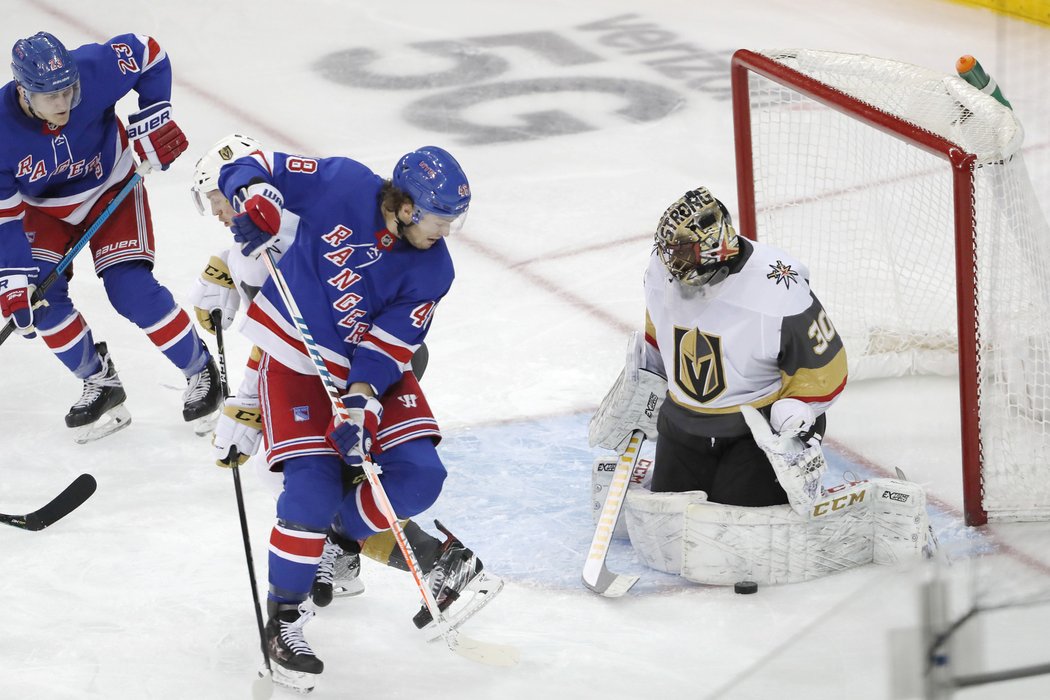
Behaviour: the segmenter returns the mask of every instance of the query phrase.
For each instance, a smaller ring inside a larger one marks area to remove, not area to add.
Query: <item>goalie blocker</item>
[[[648,440],[657,439],[656,420],[667,390],[667,380],[662,374],[647,368],[647,346],[641,333],[635,330],[630,337],[624,368],[606,395],[589,423],[589,443],[591,447],[600,447],[622,453],[626,446],[631,433],[635,430],[642,430]]]

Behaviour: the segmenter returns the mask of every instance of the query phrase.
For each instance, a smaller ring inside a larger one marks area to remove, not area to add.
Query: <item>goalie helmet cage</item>
[[[1050,284],[1045,271],[1050,255],[1050,235],[1020,154],[1023,130],[1011,110],[959,78],[916,66],[862,55],[809,50],[736,51],[731,64],[740,231],[786,249],[803,259],[848,351],[850,379],[932,373],[959,375],[964,510],[967,523],[1050,519]]]

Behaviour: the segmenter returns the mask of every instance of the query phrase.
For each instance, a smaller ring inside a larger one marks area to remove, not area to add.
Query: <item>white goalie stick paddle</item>
[[[621,597],[638,581],[639,577],[613,573],[606,567],[606,560],[616,524],[625,499],[630,479],[640,456],[641,447],[645,440],[645,433],[639,429],[630,434],[627,447],[619,457],[587,556],[582,575],[583,581],[588,588],[605,597]]]
[[[391,505],[374,465],[367,457],[362,462],[362,467],[376,500],[386,519],[433,620],[450,650],[473,661],[487,665],[508,667],[516,665],[520,656],[518,650],[511,646],[484,642],[467,637],[451,625],[439,608],[410,544]],[[263,251],[263,260],[294,323],[331,401],[334,410],[342,421],[349,421],[349,415],[342,401],[337,387],[285,281],[273,258],[269,249]]]

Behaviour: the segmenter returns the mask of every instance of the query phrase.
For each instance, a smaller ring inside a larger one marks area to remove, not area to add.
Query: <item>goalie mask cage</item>
[[[816,288],[846,346],[851,379],[926,373],[959,374],[964,509],[967,522],[1050,519],[1050,236],[1019,151],[1024,133],[1012,111],[957,77],[898,62],[860,55],[807,50],[740,51],[733,56],[732,81],[741,234],[786,248],[808,264]]]

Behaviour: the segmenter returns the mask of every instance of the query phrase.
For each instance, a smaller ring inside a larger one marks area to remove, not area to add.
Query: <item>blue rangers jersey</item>
[[[410,367],[411,357],[425,338],[436,306],[450,288],[455,274],[444,238],[426,250],[417,249],[388,232],[379,205],[383,179],[360,162],[341,157],[314,159],[280,153],[258,152],[222,167],[218,187],[232,202],[240,189],[254,182],[267,182],[283,193],[285,209],[301,217],[296,238],[278,265],[328,368],[341,389],[355,382],[366,382],[381,396]],[[250,340],[281,363],[306,375],[316,371],[274,283],[268,280],[248,310],[242,331]]]
[[[171,71],[167,55],[155,40],[145,35],[122,34],[102,44],[88,44],[70,51],[78,67],[81,86],[81,101],[71,112],[67,125],[55,128],[39,119],[28,116],[20,109],[15,81],[0,88],[0,268],[29,268],[31,264],[30,248],[21,224],[27,205],[74,225],[81,223],[99,197],[130,174],[134,165],[125,130],[114,110],[115,103],[132,90],[137,93],[139,108],[170,99]]]

